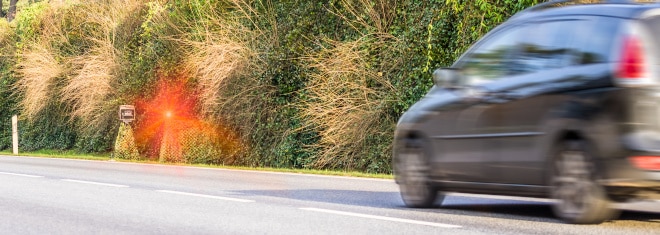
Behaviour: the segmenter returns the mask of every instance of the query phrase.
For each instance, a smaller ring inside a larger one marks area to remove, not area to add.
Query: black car
[[[553,208],[557,216],[570,223],[589,224],[614,219],[618,214],[610,203],[644,199],[660,199],[660,4],[638,1],[555,1],[540,4],[520,12],[490,32],[475,44],[450,67],[436,70],[433,75],[435,86],[400,118],[394,137],[394,171],[404,202],[411,207],[429,207],[442,200],[444,192],[456,192],[550,198],[558,199]]]

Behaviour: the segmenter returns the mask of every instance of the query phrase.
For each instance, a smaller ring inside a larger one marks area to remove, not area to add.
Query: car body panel
[[[502,25],[497,27],[473,46],[449,68],[461,76],[454,86],[433,86],[427,94],[402,115],[398,122],[394,140],[394,162],[399,161],[397,152],[404,148],[410,139],[423,140],[427,147],[431,169],[429,179],[443,191],[541,197],[547,197],[552,186],[549,177],[557,143],[567,138],[579,138],[586,142],[593,154],[600,181],[613,197],[627,199],[653,196],[660,193],[660,172],[641,170],[631,164],[627,157],[641,155],[660,156],[660,86],[632,87],[621,85],[616,76],[622,40],[628,27],[655,22],[654,16],[660,15],[660,5],[630,5],[602,4],[596,8],[592,5],[543,10],[537,13],[517,15]],[[518,56],[509,58],[509,54],[479,54],[481,50],[500,37],[506,39],[506,34],[516,35],[538,25],[560,29],[569,24],[579,25],[568,35],[575,35],[575,39],[552,43],[566,47],[545,49],[533,40],[520,39],[515,49],[505,49]],[[475,64],[477,70],[487,68],[492,72],[503,74],[498,79],[476,82],[480,75],[466,75]],[[660,48],[660,42],[651,37],[642,39],[648,49]],[[585,28],[607,29],[601,36],[597,31],[578,32]],[[651,75],[655,76],[660,67],[660,63],[653,65]],[[590,36],[595,36],[594,41],[579,41]],[[647,53],[655,61],[658,53]],[[498,66],[506,66],[507,71],[500,71]],[[398,170],[395,163],[395,176]]]

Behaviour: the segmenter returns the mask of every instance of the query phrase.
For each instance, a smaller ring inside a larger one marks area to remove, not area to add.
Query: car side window
[[[475,48],[458,63],[463,73],[466,85],[477,85],[496,80],[506,75],[510,74],[513,53],[515,53],[520,31],[520,27],[515,26],[503,30],[491,36]]]
[[[612,46],[616,37],[617,33],[619,29],[620,21],[614,18],[606,17],[598,17],[585,23],[581,30],[576,31],[576,42],[579,54],[577,63],[580,64],[604,63],[609,61],[612,53]]]
[[[555,25],[551,23],[536,23],[527,24],[524,30],[524,34],[525,36],[520,39],[520,53],[515,56],[516,65],[513,69],[515,74],[520,74],[533,72],[544,69],[549,60],[556,54],[552,49],[550,45],[554,37],[555,29]]]
[[[618,22],[610,18],[600,17],[595,19],[573,19],[551,20],[539,22],[532,22],[504,29],[488,38],[459,61],[459,67],[462,71],[465,79],[464,84],[470,86],[480,85],[510,76],[537,72],[545,70],[562,68],[570,66],[606,62],[610,56],[612,42],[618,28]]]
[[[574,32],[579,26],[582,21],[572,20],[537,22],[531,23],[525,28],[524,33],[525,37],[521,38],[520,52],[516,57],[518,67],[514,68],[517,74],[535,72],[543,70],[561,68],[575,64],[575,52],[574,46],[575,36]]]

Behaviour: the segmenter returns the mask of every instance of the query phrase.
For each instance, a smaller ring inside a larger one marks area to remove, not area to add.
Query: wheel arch
[[[397,172],[401,172],[398,168],[398,161],[401,161],[400,151],[401,151],[407,148],[421,148],[427,161],[429,161],[430,154],[432,154],[432,148],[430,148],[430,141],[428,136],[421,131],[412,129],[414,130],[405,130],[404,132],[400,132],[398,136],[395,137],[395,143],[393,146],[392,156],[393,162],[393,170],[395,178],[395,182],[398,183],[400,179]]]
[[[544,151],[546,155],[545,160],[545,169],[544,186],[551,186],[552,182],[553,170],[553,164],[556,159],[559,147],[564,143],[568,141],[584,141],[588,145],[590,145],[589,137],[585,134],[583,130],[576,128],[569,128],[567,125],[563,128],[557,129],[551,132],[550,137],[547,141],[545,146]],[[572,120],[572,124],[575,120]]]

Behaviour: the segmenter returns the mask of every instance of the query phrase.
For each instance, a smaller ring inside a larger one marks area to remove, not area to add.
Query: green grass
[[[64,150],[38,150],[40,151],[26,152],[19,152],[19,156],[45,157],[56,158],[78,159],[91,160],[110,160],[110,154],[82,154],[74,151]],[[7,155],[13,155],[12,151],[0,151],[0,154]]]
[[[263,171],[276,172],[289,173],[312,174],[319,175],[338,176],[355,177],[368,178],[389,179],[393,179],[393,175],[385,174],[375,174],[359,172],[336,171],[326,170],[301,169],[281,168],[259,167],[232,166],[206,165],[200,164],[190,165],[192,166],[214,168],[234,169],[241,170]]]
[[[105,161],[114,160],[120,162],[129,162],[153,164],[167,165],[188,166],[207,168],[232,169],[239,170],[261,171],[287,173],[312,174],[318,175],[339,176],[369,178],[386,179],[393,179],[393,175],[389,174],[373,174],[361,172],[334,171],[328,170],[297,169],[283,168],[259,167],[235,166],[201,164],[164,163],[153,161],[133,161],[121,159],[115,159],[111,158],[110,154],[82,154],[74,151],[50,150],[38,150],[40,151],[24,152],[19,153],[19,156],[41,157],[73,159],[90,160]],[[13,155],[11,151],[5,151],[0,151],[0,155]]]

